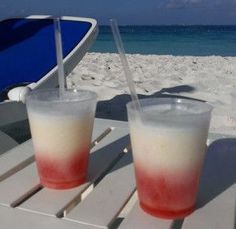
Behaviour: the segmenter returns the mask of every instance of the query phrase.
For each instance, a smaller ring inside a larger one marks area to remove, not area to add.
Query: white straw
[[[135,109],[139,111],[141,110],[140,102],[139,102],[132,76],[125,53],[124,46],[123,48],[123,43],[121,38],[120,33],[117,22],[115,19],[110,19],[110,22],[112,31],[116,46],[118,50],[119,55],[124,71],[128,86],[130,91],[131,97],[132,100],[134,101]]]
[[[62,43],[61,35],[60,20],[59,18],[54,18],[54,29],[55,33],[56,49],[57,62],[58,68],[58,72],[59,90],[59,96],[61,96],[62,97],[65,91],[66,85],[65,77],[64,72],[63,58]]]

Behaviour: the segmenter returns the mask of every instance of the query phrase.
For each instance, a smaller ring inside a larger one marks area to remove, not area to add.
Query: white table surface
[[[125,229],[157,228],[212,229],[235,229],[236,181],[236,139],[212,134],[208,137],[210,143],[207,154],[200,185],[200,189],[197,204],[197,209],[189,216],[182,220],[175,221],[158,219],[143,212],[137,203],[135,181],[128,132],[127,122],[100,119],[96,119],[94,129],[88,176],[88,182],[78,187],[62,191],[43,188],[39,183],[34,160],[32,144],[30,140],[12,149],[0,157],[0,216],[1,228],[7,229],[40,228],[94,229],[99,228],[116,228]]]

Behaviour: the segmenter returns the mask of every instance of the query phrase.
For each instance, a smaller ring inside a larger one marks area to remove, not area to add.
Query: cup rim
[[[97,98],[97,93],[94,92],[89,90],[79,89],[68,89],[64,92],[67,93],[68,95],[68,93],[72,95],[74,93],[80,94],[87,93],[85,97],[82,97],[76,96],[72,99],[68,99],[68,97],[63,97],[59,99],[59,88],[45,88],[43,89],[36,89],[27,94],[26,99],[26,104],[31,102],[35,102],[40,104],[51,103],[59,104],[62,103],[66,103],[85,102],[98,99]],[[42,98],[38,97],[41,96],[46,93],[53,95],[54,95],[54,99],[45,99],[49,97]]]
[[[201,108],[201,111],[194,113],[191,112],[178,115],[178,114],[169,113],[164,115],[168,117],[178,116],[182,116],[186,117],[193,116],[209,114],[213,109],[214,107],[211,105],[209,103],[193,99],[189,99],[177,97],[156,97],[154,98],[150,98],[140,99],[139,101],[141,106],[141,110],[139,111],[135,108],[138,107],[134,104],[138,102],[136,101],[131,101],[126,104],[127,110],[135,113],[139,113],[142,115],[149,115],[149,113],[148,112],[143,110],[142,108],[146,106],[152,105],[171,104],[191,104],[197,107]]]

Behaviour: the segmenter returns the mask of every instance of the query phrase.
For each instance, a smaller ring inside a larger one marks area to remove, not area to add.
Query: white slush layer
[[[47,156],[47,157],[66,158],[71,154],[78,153],[78,150],[89,149],[93,122],[93,118],[88,114],[87,116],[79,117],[60,115],[56,116],[40,114],[38,113],[30,112],[29,117],[32,136],[35,150],[38,154]]]
[[[206,147],[206,140],[208,131],[208,127],[181,127],[177,128],[173,127],[167,127],[151,125],[150,126],[144,125],[138,121],[131,121],[130,124],[132,146],[135,162],[139,165],[147,169],[153,171],[161,169],[176,170],[182,170],[194,168],[201,165],[205,153]]]

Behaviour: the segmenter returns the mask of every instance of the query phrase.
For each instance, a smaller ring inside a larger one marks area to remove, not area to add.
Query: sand
[[[127,56],[132,73],[136,88],[140,98],[144,98],[166,96],[179,96],[206,101],[214,106],[210,130],[212,132],[227,135],[236,135],[236,112],[233,108],[234,107],[236,111],[236,94],[234,100],[234,106],[232,106],[232,98],[231,93],[235,90],[236,93],[236,57],[229,57],[213,56],[203,57],[181,56],[169,56],[147,55],[133,54]],[[89,89],[98,93],[98,102],[96,116],[98,118],[102,118],[127,121],[126,103],[130,101],[130,97],[122,66],[117,54],[100,53],[87,53],[86,55],[67,78],[67,83],[69,88]],[[24,121],[1,127],[2,131],[13,137],[16,141],[21,142],[25,141],[30,138],[28,122]]]
[[[137,91],[141,98],[164,96],[182,96],[202,100],[212,104],[214,108],[211,125],[211,131],[224,134],[236,134],[236,115],[232,108],[231,101],[231,94],[236,86],[236,57],[230,57],[212,56],[204,57],[182,56],[166,56],[131,54],[127,56]],[[121,120],[127,120],[125,104],[130,100],[129,92],[122,67],[119,58],[118,54],[98,53],[87,53],[83,59],[77,66],[67,79],[67,83],[70,88],[90,89],[97,92],[99,101],[97,113],[97,117]]]

